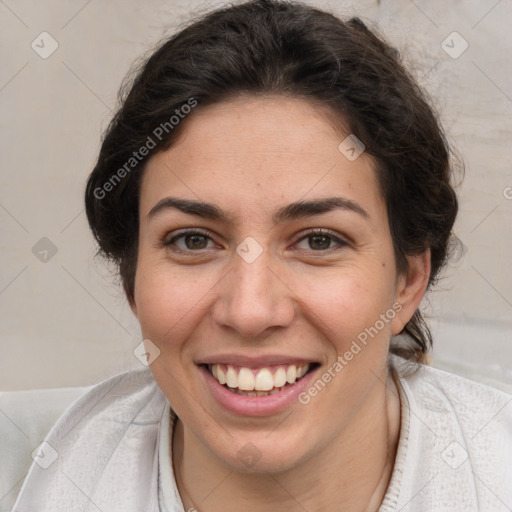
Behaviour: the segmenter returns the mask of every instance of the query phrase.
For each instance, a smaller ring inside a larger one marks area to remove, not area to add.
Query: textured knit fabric
[[[45,452],[33,463],[12,512],[89,512],[101,510],[107,512],[184,512],[173,474],[170,450],[174,415],[166,399],[155,383],[149,370],[145,369],[121,374],[99,384],[68,409],[47,436]],[[414,375],[405,376],[400,359],[393,358],[397,368],[401,407],[401,430],[394,468],[389,486],[379,512],[451,512],[503,512],[512,510],[512,396],[481,384],[429,367],[420,367]],[[55,455],[53,449],[58,456],[47,468],[43,468]]]

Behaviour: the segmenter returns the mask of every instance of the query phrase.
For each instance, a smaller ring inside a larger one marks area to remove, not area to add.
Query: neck
[[[234,512],[242,509],[246,512],[260,512],[272,509],[281,509],[289,511],[330,512],[345,510],[364,512],[374,512],[378,510],[384,496],[390,480],[398,442],[400,426],[400,405],[397,389],[392,377],[387,376],[375,386],[365,403],[337,438],[305,463],[279,473],[244,473],[236,472],[212,456],[192,433],[178,420],[174,431],[173,452],[175,476],[185,510]]]

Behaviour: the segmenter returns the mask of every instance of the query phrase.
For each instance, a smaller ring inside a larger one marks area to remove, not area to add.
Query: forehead
[[[141,215],[147,214],[155,204],[167,195],[222,204],[235,215],[242,215],[252,208],[270,212],[283,204],[314,198],[341,195],[354,202],[363,203],[370,214],[382,209],[383,201],[377,185],[373,159],[363,152],[356,160],[349,160],[339,147],[349,134],[333,122],[333,114],[325,108],[296,98],[276,97],[243,97],[198,109],[187,119],[181,136],[170,148],[153,156],[146,166],[141,191]]]

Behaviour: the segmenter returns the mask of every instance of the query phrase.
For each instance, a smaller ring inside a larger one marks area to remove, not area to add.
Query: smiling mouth
[[[307,363],[298,365],[293,364],[273,366],[256,369],[220,364],[212,364],[204,365],[213,377],[228,390],[237,394],[250,397],[259,397],[272,395],[292,386],[319,365],[316,363]]]

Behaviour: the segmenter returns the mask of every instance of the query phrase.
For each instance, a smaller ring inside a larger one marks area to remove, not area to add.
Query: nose
[[[267,252],[263,252],[255,261],[249,263],[235,253],[234,258],[234,265],[220,284],[221,289],[217,299],[212,308],[213,319],[219,327],[234,329],[242,337],[263,337],[273,332],[276,328],[289,326],[295,314],[293,293],[283,280],[275,265],[273,265]]]

